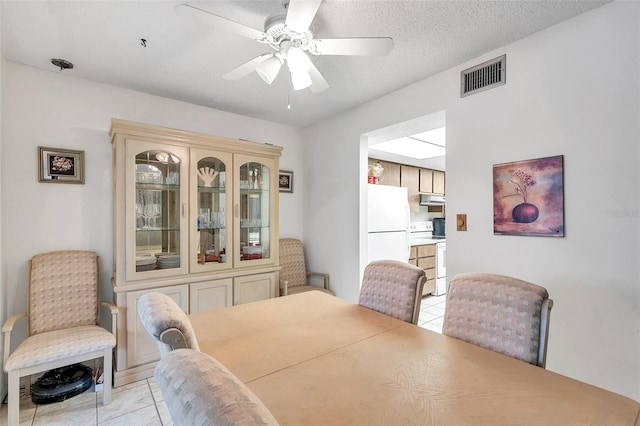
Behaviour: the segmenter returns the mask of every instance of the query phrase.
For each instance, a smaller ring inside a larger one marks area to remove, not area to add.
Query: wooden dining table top
[[[223,363],[263,401],[281,425],[531,425],[640,425],[640,404],[626,397],[454,338],[430,331],[321,292],[312,291],[208,312],[190,315],[200,349]]]

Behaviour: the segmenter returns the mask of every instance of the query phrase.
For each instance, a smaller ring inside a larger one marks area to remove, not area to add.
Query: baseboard
[[[157,362],[151,363],[121,371],[116,371],[114,374],[114,387],[118,387],[141,380],[146,379],[153,377],[154,372]]]

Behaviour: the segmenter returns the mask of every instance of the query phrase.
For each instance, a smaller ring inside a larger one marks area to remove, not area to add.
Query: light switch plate
[[[456,217],[457,217],[456,221],[457,231],[467,231],[467,215],[465,214],[457,214]]]

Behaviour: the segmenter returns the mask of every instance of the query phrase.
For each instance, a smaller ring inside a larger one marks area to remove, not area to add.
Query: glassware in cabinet
[[[187,266],[183,259],[183,255],[186,251],[186,231],[183,211],[186,198],[186,176],[184,172],[187,157],[184,148],[168,146],[162,148],[143,142],[130,143],[128,149],[127,174],[132,177],[127,184],[127,198],[130,202],[125,203],[128,230],[127,235],[127,279],[140,279],[181,274],[185,272]]]
[[[241,161],[238,170],[239,189],[238,194],[238,240],[239,244],[237,256],[238,263],[270,263],[271,255],[272,228],[270,222],[273,206],[271,202],[271,195],[272,177],[275,172],[269,161],[255,161]]]
[[[190,213],[191,227],[191,245],[190,264],[192,272],[231,268],[232,260],[226,256],[232,245],[230,232],[231,226],[231,192],[228,187],[232,181],[231,173],[232,155],[228,153],[220,153],[197,149],[191,149],[191,209]]]

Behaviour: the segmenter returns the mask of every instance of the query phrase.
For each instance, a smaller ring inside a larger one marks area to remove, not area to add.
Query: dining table
[[[457,339],[431,331],[319,291],[312,291],[189,315],[201,351],[220,361],[263,401],[281,425],[625,425],[640,425],[640,404],[629,398],[604,389]]]

